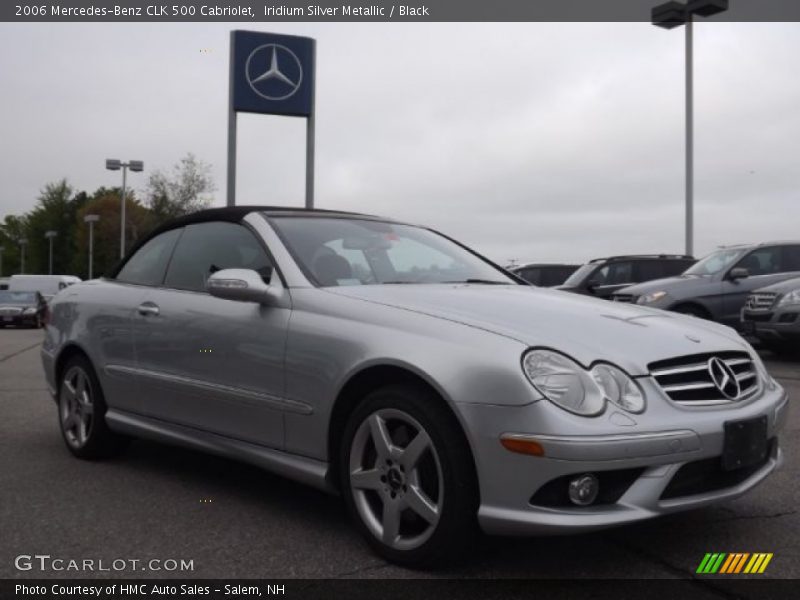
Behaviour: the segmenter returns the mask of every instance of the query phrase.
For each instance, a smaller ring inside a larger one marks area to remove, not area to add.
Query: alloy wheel
[[[74,448],[82,448],[87,442],[91,434],[94,421],[94,404],[88,374],[79,366],[73,366],[67,372],[62,383],[59,401],[61,422],[67,442]]]
[[[411,550],[424,544],[434,532],[441,516],[444,499],[444,489],[441,464],[438,454],[430,436],[416,419],[401,410],[385,408],[371,413],[359,426],[352,440],[349,463],[349,478],[351,490],[357,512],[371,533],[384,544],[396,550]]]

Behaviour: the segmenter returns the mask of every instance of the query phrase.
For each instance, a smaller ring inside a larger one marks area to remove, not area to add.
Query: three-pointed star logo
[[[301,62],[295,54],[288,48],[279,44],[267,44],[257,47],[249,56],[246,63],[246,76],[251,89],[260,96],[268,100],[284,100],[292,96],[299,89],[303,75]]]

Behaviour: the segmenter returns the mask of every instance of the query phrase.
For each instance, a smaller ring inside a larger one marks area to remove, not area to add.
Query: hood
[[[782,294],[787,293],[800,288],[800,278],[793,278],[755,290],[755,292],[770,292]]]
[[[665,291],[671,294],[673,291],[696,286],[698,282],[707,281],[711,281],[708,277],[704,277],[691,275],[679,275],[671,277],[653,280],[629,286],[615,292],[622,294],[632,294],[638,296],[649,293],[659,291]]]
[[[749,350],[749,345],[731,328],[693,317],[622,303],[617,303],[550,289],[525,286],[428,284],[424,285],[374,285],[326,288],[330,293],[420,313],[482,329],[517,340],[528,346],[548,347],[564,352],[586,366],[598,360],[613,362],[633,375],[647,374],[647,365],[653,361],[691,354],[729,350]]]

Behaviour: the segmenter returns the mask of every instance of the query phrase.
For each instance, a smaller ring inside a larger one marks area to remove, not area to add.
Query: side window
[[[692,261],[682,260],[671,260],[663,264],[663,275],[660,277],[668,277],[680,275],[694,263]]]
[[[634,275],[634,282],[637,283],[658,279],[666,275],[665,271],[667,270],[666,265],[671,263],[664,263],[654,260],[643,260],[635,262]]]
[[[533,268],[527,268],[520,271],[519,275],[524,279],[529,282],[535,285],[541,285],[543,272],[541,269]]]
[[[126,263],[116,276],[117,281],[136,284],[155,286],[161,283],[175,243],[180,236],[182,229],[175,229],[163,233],[155,237],[142,246]]]
[[[606,285],[611,285],[627,283],[633,283],[632,262],[617,262],[610,265],[610,270],[605,282]]]
[[[760,248],[750,253],[738,262],[734,268],[744,268],[748,270],[750,276],[764,275],[773,273],[780,272],[780,266],[779,262],[780,256],[780,247],[767,247]]]
[[[782,250],[781,272],[800,271],[800,246],[784,246]]]
[[[272,275],[272,266],[266,254],[253,233],[243,226],[238,224],[225,222],[210,222],[187,226],[176,247],[166,275],[165,286],[170,288],[194,291],[205,291],[205,285],[209,276],[219,270],[230,268],[241,268],[256,270],[267,283]]]

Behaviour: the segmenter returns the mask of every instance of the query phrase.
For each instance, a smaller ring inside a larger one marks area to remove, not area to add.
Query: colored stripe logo
[[[760,574],[765,572],[767,566],[773,557],[773,553],[706,553],[696,570],[696,574]]]

